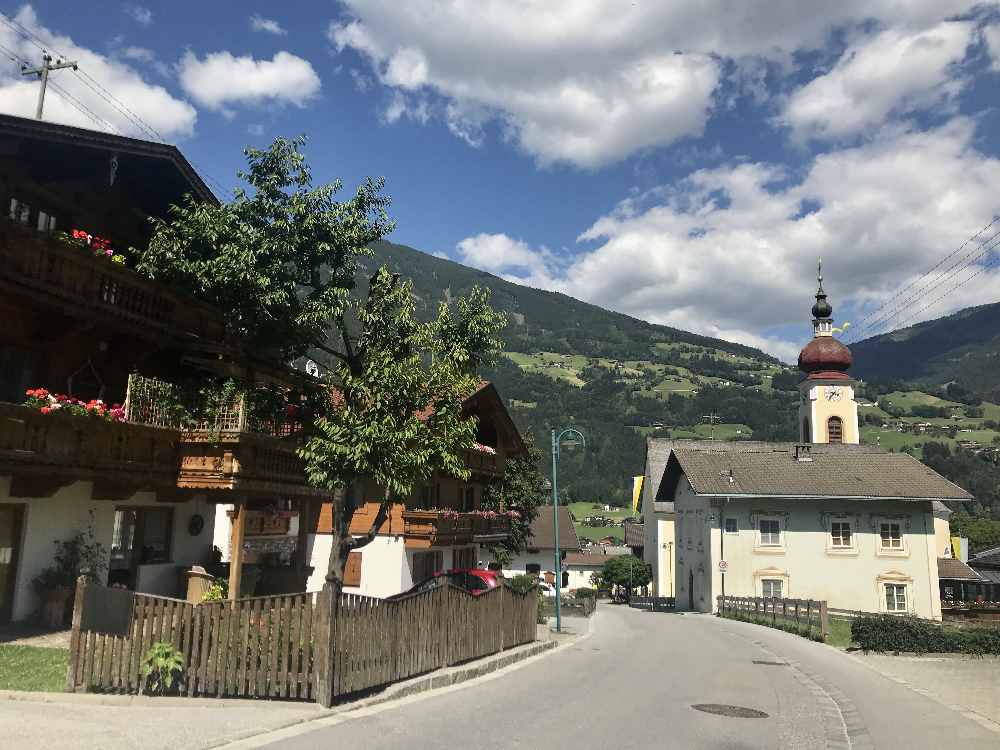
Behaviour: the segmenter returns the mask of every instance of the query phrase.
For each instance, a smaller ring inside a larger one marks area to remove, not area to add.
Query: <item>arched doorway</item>
[[[843,443],[843,423],[841,417],[833,416],[828,419],[827,423],[828,443],[835,444]]]
[[[811,440],[810,423],[808,418],[804,418],[802,424],[802,442],[807,443],[813,442]]]

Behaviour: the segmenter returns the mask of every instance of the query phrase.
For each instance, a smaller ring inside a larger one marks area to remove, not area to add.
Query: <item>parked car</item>
[[[553,597],[554,599],[556,593],[554,585],[540,581],[538,584],[538,587],[544,597]]]
[[[497,587],[499,583],[497,571],[482,569],[451,569],[447,571],[439,571],[428,578],[415,584],[410,589],[388,598],[393,599],[434,589],[446,583],[450,583],[477,596]]]

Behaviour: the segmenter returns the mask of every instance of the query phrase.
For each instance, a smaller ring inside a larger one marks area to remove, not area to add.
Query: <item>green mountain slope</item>
[[[989,401],[1000,402],[1000,303],[968,308],[947,316],[867,339],[851,345],[855,358],[855,375],[870,380],[899,380],[930,390],[937,390],[953,382]]]
[[[774,358],[754,348],[649,323],[559,294],[517,285],[489,274],[400,245],[381,243],[365,271],[383,263],[413,281],[419,309],[428,316],[434,313],[438,301],[465,294],[476,284],[491,289],[493,305],[508,314],[509,324],[504,333],[506,352],[494,370],[483,374],[495,382],[522,430],[530,431],[547,454],[551,427],[574,425],[587,436],[587,448],[564,451],[560,471],[560,486],[570,498],[625,503],[630,493],[631,477],[642,470],[645,437],[655,431],[693,437],[792,439],[795,431],[795,377]]]

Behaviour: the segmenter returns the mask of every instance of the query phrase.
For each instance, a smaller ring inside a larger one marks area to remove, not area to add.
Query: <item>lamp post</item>
[[[561,632],[561,595],[562,573],[561,553],[559,541],[558,510],[557,468],[560,452],[560,445],[564,437],[571,434],[576,435],[585,448],[586,444],[583,434],[573,428],[566,428],[557,433],[556,429],[552,429],[552,476],[553,518],[556,581],[555,596],[556,632]]]

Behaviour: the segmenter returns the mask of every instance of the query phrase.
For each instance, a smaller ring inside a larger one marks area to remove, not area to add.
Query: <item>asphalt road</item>
[[[331,726],[321,726],[267,746],[284,750],[331,747],[376,749],[537,748],[890,748],[961,748],[967,750],[1000,748],[1000,735],[947,707],[890,680],[832,648],[774,630],[704,615],[649,613],[604,605],[596,613],[591,635],[562,650],[493,679],[361,714]],[[694,704],[724,704],[762,712],[767,718],[742,718],[699,712]]]

